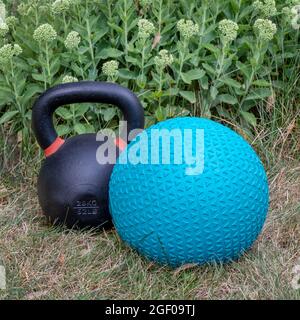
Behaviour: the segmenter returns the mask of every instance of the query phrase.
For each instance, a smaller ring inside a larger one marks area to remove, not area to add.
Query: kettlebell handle
[[[58,85],[48,90],[41,95],[35,103],[33,107],[32,118],[32,127],[37,140],[42,149],[46,150],[48,148],[59,139],[58,135],[54,127],[53,120],[53,114],[56,109],[64,105],[79,103],[101,103],[110,104],[118,107],[122,112],[126,121],[128,122],[128,133],[134,129],[144,129],[144,110],[136,95],[128,89],[113,83],[86,81],[81,82],[71,83]]]

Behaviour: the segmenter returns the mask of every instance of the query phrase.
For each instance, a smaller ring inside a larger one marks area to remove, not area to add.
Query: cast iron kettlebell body
[[[116,155],[129,142],[120,139],[114,140],[109,139],[98,141],[96,134],[83,134],[70,138],[65,141],[58,136],[53,125],[52,115],[57,108],[64,105],[89,102],[111,104],[120,108],[127,123],[127,136],[132,129],[144,129],[144,114],[143,109],[138,99],[131,91],[116,84],[96,82],[79,82],[59,85],[47,91],[38,99],[33,108],[32,121],[33,129],[39,144],[45,153],[46,158],[43,162],[38,179],[38,195],[40,204],[45,215],[55,224],[63,224],[70,228],[105,227],[111,225],[111,218],[108,203],[108,184],[114,164],[100,164],[97,160],[96,156],[98,148],[105,142],[110,143],[112,148],[116,148]]]

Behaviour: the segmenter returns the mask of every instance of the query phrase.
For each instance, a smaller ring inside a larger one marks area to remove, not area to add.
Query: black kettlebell
[[[45,215],[55,224],[63,224],[70,228],[104,227],[111,224],[108,201],[108,184],[114,164],[99,164],[96,158],[97,149],[105,142],[96,140],[97,134],[84,134],[72,137],[65,141],[58,136],[54,127],[52,117],[56,109],[61,106],[78,103],[102,103],[115,105],[122,111],[127,125],[127,141],[116,139],[113,144],[117,154],[128,142],[128,134],[132,129],[144,129],[144,111],[138,99],[130,90],[113,83],[89,82],[79,82],[59,85],[43,93],[33,106],[32,121],[33,130],[39,144],[45,153],[46,158],[43,162],[38,181],[38,195],[40,204]]]

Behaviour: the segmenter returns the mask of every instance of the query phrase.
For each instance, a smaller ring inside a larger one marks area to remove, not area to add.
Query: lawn
[[[62,230],[48,225],[40,210],[37,199],[35,185],[35,170],[18,166],[2,177],[0,188],[0,250],[7,273],[7,290],[0,291],[0,299],[300,299],[300,291],[294,290],[291,283],[293,278],[293,268],[299,263],[300,231],[299,217],[300,209],[299,203],[300,195],[300,163],[291,161],[280,164],[274,169],[268,171],[271,193],[271,208],[263,233],[250,251],[238,261],[225,265],[187,266],[174,270],[148,262],[123,244],[114,230],[106,232],[83,232]]]

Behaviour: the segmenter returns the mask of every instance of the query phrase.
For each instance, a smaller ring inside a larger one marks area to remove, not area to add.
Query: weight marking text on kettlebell
[[[77,201],[75,208],[74,206],[73,209],[75,214],[80,215],[97,215],[98,212],[100,208],[96,200],[89,200],[87,201]]]

